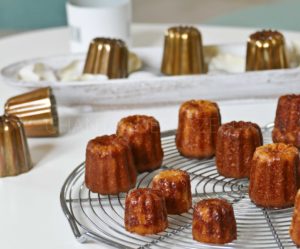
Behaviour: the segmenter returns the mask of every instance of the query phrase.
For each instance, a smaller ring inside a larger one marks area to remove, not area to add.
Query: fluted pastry
[[[257,205],[268,208],[283,208],[293,206],[295,197],[299,186],[299,154],[297,148],[291,145],[288,145],[281,143],[275,144],[268,144],[257,148],[253,156],[250,175],[249,195],[251,200]]]
[[[207,199],[199,202],[195,205],[194,209],[193,220],[193,224],[192,229],[193,239],[201,242],[217,244],[223,244],[231,242],[237,238],[237,231],[236,222],[233,209],[230,203],[225,200],[221,199]]]
[[[275,123],[274,128],[272,132],[272,137],[274,142],[281,142],[295,145],[299,150],[300,148],[300,107],[300,95],[290,94],[292,95],[284,95],[279,98],[276,112]]]
[[[299,248],[300,244],[300,190],[298,190],[295,200],[294,210],[291,223],[289,232],[292,240]]]
[[[256,148],[262,145],[262,134],[260,129],[258,125],[254,123],[241,121],[237,122],[233,121],[228,123],[224,124],[219,128],[218,133],[216,151],[216,164],[218,172],[222,175],[226,177],[238,178],[249,177],[250,175],[251,163],[254,152]]]
[[[161,172],[154,177],[152,181],[152,188],[161,191],[165,197],[167,210],[168,214],[180,214],[186,212],[191,208],[192,204],[191,189],[190,178],[187,172],[180,170],[171,169],[167,170]]]
[[[165,201],[163,194],[158,190],[154,190],[150,188],[142,188],[133,190],[126,196],[125,205],[125,216],[124,220],[125,224],[125,229],[130,232],[136,233],[142,235],[151,234],[155,234],[163,231],[168,227],[167,213]]]
[[[130,145],[132,148],[135,164],[137,168],[138,172],[152,171],[160,167],[162,163],[163,157],[163,150],[161,144],[160,126],[157,120],[151,116],[139,115],[132,115],[124,118],[120,120],[117,126],[117,135],[124,138],[129,141]]]
[[[213,102],[205,100],[191,100],[182,104],[179,111],[179,120],[178,127],[176,135],[176,145],[179,152],[184,156],[194,158],[207,158],[212,157],[215,153],[217,134],[218,129],[221,123],[221,117],[218,105]]]
[[[126,140],[115,135],[106,135],[90,140],[88,143],[86,151],[85,174],[85,185],[93,192],[105,195],[108,194],[117,194],[121,192],[126,192],[135,186],[137,174],[130,146]]]

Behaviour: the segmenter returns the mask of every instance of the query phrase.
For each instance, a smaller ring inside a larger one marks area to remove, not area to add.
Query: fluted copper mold
[[[44,137],[57,136],[59,133],[59,124],[55,98],[52,92],[51,88],[47,87],[36,90],[20,95],[8,99],[5,105],[5,110],[6,114],[14,115],[19,117],[23,123],[25,128],[26,134],[29,137]]]
[[[100,38],[95,38],[90,44],[85,64],[83,73],[92,74],[103,74],[107,75],[109,79],[118,78],[126,78],[128,75],[128,65],[129,53],[126,45],[123,41],[118,39]]]
[[[0,116],[0,177],[13,176],[29,171],[32,167],[32,164],[25,133],[23,125],[19,118],[15,116],[9,115]]]
[[[199,30],[193,27],[180,27],[172,27],[168,29],[165,35],[163,56],[161,68],[161,73],[168,75],[175,75],[198,74],[205,73],[206,71],[204,61],[204,57],[202,43],[202,39]]]
[[[277,69],[281,69],[288,68],[288,63],[286,55],[285,46],[285,41],[284,37],[280,32],[271,30],[264,30],[251,34],[247,42],[246,65],[246,71],[264,70]]]

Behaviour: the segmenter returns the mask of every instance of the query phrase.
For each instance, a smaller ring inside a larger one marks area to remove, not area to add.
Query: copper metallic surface
[[[10,176],[14,176],[28,171],[32,168],[32,164],[25,133],[23,125],[19,118],[15,116],[9,115],[5,115],[0,117],[0,177]]]
[[[83,73],[92,74],[103,74],[107,75],[109,79],[118,78],[126,78],[128,75],[128,65],[129,53],[125,43],[122,40],[105,38],[95,38],[90,44],[85,64]]]
[[[50,87],[46,88],[42,88],[37,90],[13,97],[7,100],[5,107],[5,113],[17,116],[20,118],[24,125],[27,137],[42,137],[57,136],[59,133],[59,128],[58,117],[55,98]]]
[[[202,39],[199,30],[193,27],[183,27],[179,26],[177,27],[172,27],[168,29],[165,35],[164,48],[161,70],[162,73],[168,75],[178,75],[195,74],[199,74],[206,73],[202,43]]]
[[[267,30],[264,30],[251,34],[249,38],[247,43],[246,64],[246,71],[264,70],[277,69],[281,69],[288,68],[288,62],[286,56],[285,45],[285,41],[284,37],[281,33],[277,31]]]

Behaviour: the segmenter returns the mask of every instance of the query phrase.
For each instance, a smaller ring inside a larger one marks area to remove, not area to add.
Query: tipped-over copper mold
[[[10,176],[14,176],[28,171],[32,168],[32,164],[25,133],[23,125],[19,118],[15,116],[9,115],[0,116],[0,177]]]
[[[57,136],[59,133],[59,126],[58,117],[55,98],[52,92],[51,88],[47,87],[36,90],[20,95],[8,99],[5,105],[5,110],[6,114],[14,115],[20,118],[24,125],[27,136],[32,137],[42,137]]]
[[[264,30],[251,34],[247,43],[246,66],[246,71],[264,70],[275,69],[281,69],[288,68],[288,62],[286,56],[285,45],[285,41],[284,37],[280,32],[271,30]]]
[[[204,57],[202,43],[202,39],[199,30],[193,27],[180,27],[172,27],[168,29],[165,35],[164,48],[161,70],[162,73],[168,75],[202,74],[206,72],[204,61]]]
[[[118,39],[100,38],[94,38],[90,44],[85,64],[83,73],[90,74],[103,74],[107,75],[109,79],[118,78],[126,78],[128,75],[128,65],[129,53],[126,45],[123,41]]]

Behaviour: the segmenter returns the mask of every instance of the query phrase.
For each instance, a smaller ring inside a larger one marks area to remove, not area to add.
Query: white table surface
[[[34,163],[34,167],[30,172],[14,177],[0,178],[0,248],[11,249],[49,249],[58,248],[62,249],[79,248],[107,248],[94,243],[79,244],[75,239],[60,207],[59,196],[62,184],[71,171],[84,160],[86,144],[88,140],[98,135],[114,133],[117,121],[128,114],[142,114],[153,115],[159,120],[162,130],[175,129],[177,125],[177,118],[178,106],[168,106],[143,109],[113,110],[85,113],[65,107],[59,107],[60,121],[62,133],[59,138],[49,138],[29,139],[30,150]],[[68,41],[69,33],[67,28],[63,27],[20,34],[0,39],[0,67],[16,61],[41,56],[45,56],[57,54],[64,54],[68,52]],[[223,122],[234,120],[250,120],[262,125],[273,121],[276,107],[276,100],[270,99],[257,102],[225,102],[219,103]],[[211,27],[205,26],[200,28],[206,44],[218,43],[243,42],[254,29],[244,29]],[[135,24],[132,29],[133,41],[133,46],[141,46],[162,45],[163,31],[170,25],[151,25]],[[0,82],[0,105],[3,106],[7,98],[16,94],[20,91],[8,86],[4,82]],[[300,33],[285,32],[286,38],[300,40]]]

